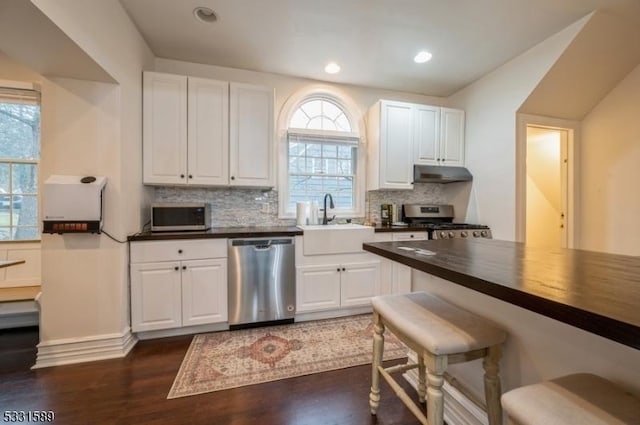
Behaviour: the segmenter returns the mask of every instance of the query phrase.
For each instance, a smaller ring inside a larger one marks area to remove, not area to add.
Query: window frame
[[[356,140],[353,144],[356,148],[355,165],[356,169],[353,186],[353,208],[347,209],[336,209],[331,212],[339,218],[353,218],[364,217],[366,150],[363,133],[358,130],[362,127],[356,117],[361,117],[359,110],[348,97],[338,90],[323,86],[321,87],[310,87],[295,94],[288,100],[282,108],[278,125],[279,131],[279,177],[278,182],[279,202],[278,217],[282,219],[290,219],[295,218],[295,207],[289,206],[289,131],[297,133],[326,136],[328,138],[334,136],[340,139],[352,138]],[[339,107],[345,115],[351,126],[351,132],[325,130],[303,129],[293,127],[289,128],[291,118],[298,108],[308,100],[323,99],[332,103]]]
[[[36,174],[38,177],[40,172],[40,155],[36,158],[18,158],[0,157],[0,165],[6,164],[9,170],[8,183],[8,192],[1,194],[10,198],[8,210],[10,218],[8,226],[2,226],[2,228],[8,228],[11,235],[19,228],[36,228],[38,237],[33,239],[14,239],[0,240],[0,243],[4,244],[32,242],[40,243],[42,236],[40,225],[40,205],[41,195],[40,191],[39,176],[36,182],[36,192],[20,193],[14,192],[13,177],[13,166],[23,164],[34,165]],[[40,91],[32,84],[0,80],[0,102],[5,103],[13,103],[33,105],[37,105],[41,109]],[[36,220],[35,225],[30,225],[20,226],[13,223],[13,211],[16,209],[13,203],[14,196],[22,196],[20,195],[35,196],[37,201],[37,207],[35,212]],[[41,133],[38,142],[39,146],[38,153],[41,149]],[[42,119],[41,115],[38,124],[41,127]]]

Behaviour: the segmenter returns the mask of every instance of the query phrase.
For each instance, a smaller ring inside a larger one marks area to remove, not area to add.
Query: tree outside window
[[[38,163],[40,156],[40,109],[36,92],[22,90],[0,89],[0,240],[4,241],[17,240],[36,240],[40,239],[38,215]]]

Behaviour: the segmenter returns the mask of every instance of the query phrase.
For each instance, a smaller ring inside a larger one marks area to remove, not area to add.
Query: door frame
[[[567,248],[575,248],[577,235],[576,228],[578,221],[576,210],[579,201],[578,180],[579,165],[576,159],[579,157],[578,142],[580,134],[580,122],[542,116],[518,113],[516,117],[516,234],[516,242],[526,242],[526,163],[527,141],[527,127],[532,126],[567,131],[567,197],[566,201],[567,211],[565,210],[567,231]]]

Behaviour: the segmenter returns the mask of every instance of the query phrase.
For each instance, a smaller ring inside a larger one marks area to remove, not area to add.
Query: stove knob
[[[488,236],[488,232],[486,230],[482,230],[481,232],[481,236],[486,238]]]
[[[466,238],[468,236],[468,232],[466,231],[461,231],[460,235],[462,238]]]
[[[480,236],[480,232],[478,231],[473,231],[473,235],[474,237],[478,237]]]
[[[454,232],[450,231],[449,233],[448,231],[448,234],[450,238],[454,238],[455,236]]]
[[[441,230],[440,235],[442,239],[446,239],[447,237],[447,233],[443,231],[442,232]]]

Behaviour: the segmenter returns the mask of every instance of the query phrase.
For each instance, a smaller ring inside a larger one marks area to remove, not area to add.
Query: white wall
[[[640,115],[640,66],[638,66],[583,119],[580,152],[580,174],[579,178],[581,197],[579,208],[580,219],[579,236],[579,247],[584,249],[638,256],[640,252],[640,232],[638,228],[638,217],[640,217],[640,197],[637,193],[637,183],[640,179],[640,128],[638,124]]]
[[[118,1],[31,0],[34,4],[113,78],[117,85],[61,78],[50,78],[43,81],[42,106],[42,145],[41,180],[52,174],[83,175],[87,174],[106,175],[108,180],[105,196],[105,229],[121,240],[140,228],[142,207],[147,196],[141,182],[142,90],[141,71],[152,67],[153,55]],[[69,343],[111,337],[129,332],[128,262],[126,244],[117,244],[103,235],[45,235],[42,240],[42,307],[39,358],[43,347],[49,353],[48,364],[55,364],[56,347]]]
[[[516,120],[516,113],[525,100],[586,22],[588,17],[575,23],[512,60],[447,99],[451,104],[466,111],[466,164],[474,177],[473,188],[467,213],[467,221],[478,221],[491,227],[494,239],[515,240],[515,220],[516,202],[515,198]]]

